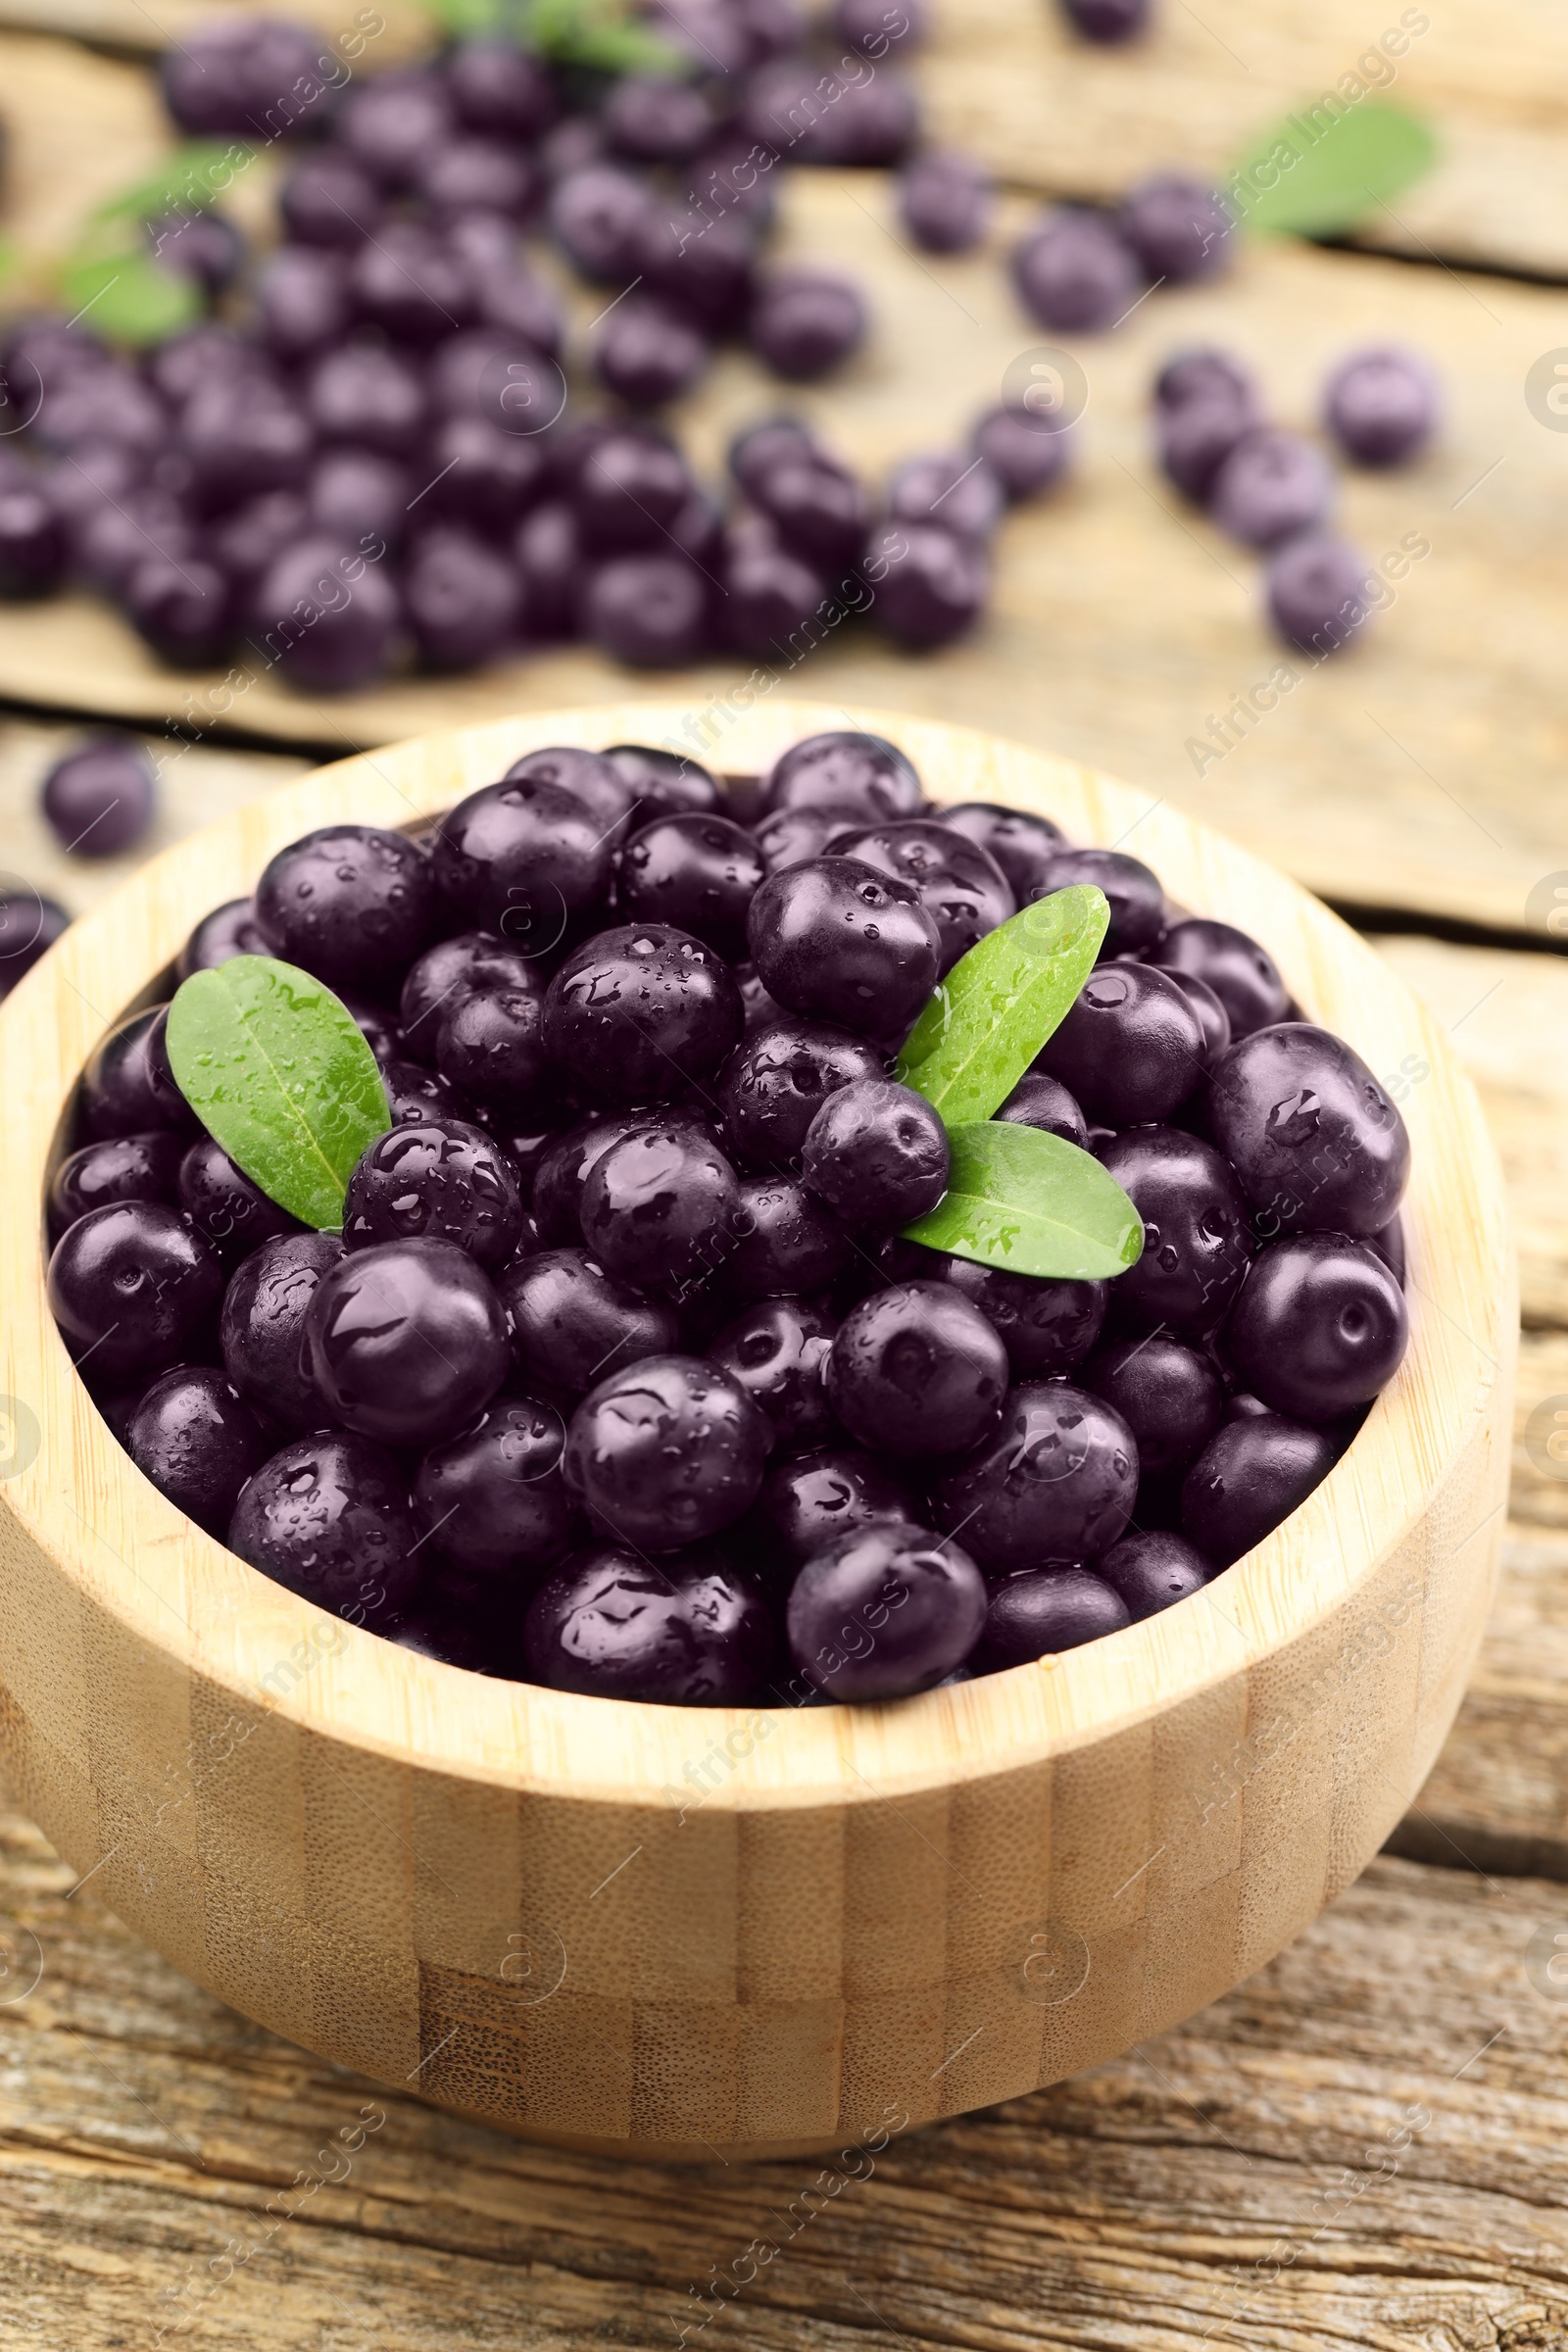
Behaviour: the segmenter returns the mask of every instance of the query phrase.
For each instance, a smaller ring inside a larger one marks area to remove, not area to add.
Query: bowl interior
[[[707,1801],[721,1808],[863,1801],[1026,1764],[1135,1724],[1275,1653],[1341,1607],[1414,1524],[1508,1358],[1509,1257],[1499,1177],[1473,1095],[1432,1020],[1354,933],[1286,878],[1156,797],[1131,791],[1094,771],[964,729],[804,703],[743,707],[739,695],[699,711],[660,703],[532,715],[355,757],[281,789],[158,858],[64,939],[0,1007],[0,1046],[8,1071],[12,1199],[32,1204],[0,1232],[0,1281],[12,1308],[1,1341],[6,1391],[35,1411],[43,1438],[36,1460],[10,1481],[7,1507],[40,1537],[58,1523],[63,1481],[75,1484],[73,1570],[103,1606],[222,1688],[364,1748],[518,1789],[562,1788],[645,1802],[686,1788],[693,1759],[724,1759]],[[149,1002],[194,921],[219,903],[248,893],[270,855],[314,826],[346,818],[409,828],[493,779],[523,751],[552,743],[663,743],[728,774],[753,775],[799,736],[843,725],[870,727],[907,750],[935,800],[1000,800],[1054,816],[1074,839],[1142,857],[1184,908],[1236,922],[1265,943],[1306,1014],[1346,1037],[1396,1096],[1411,1132],[1413,1173],[1403,1211],[1412,1342],[1404,1364],[1333,1472],[1292,1518],[1202,1593],[1081,1650],[887,1706],[747,1710],[646,1707],[492,1681],[421,1658],[328,1617],[247,1567],[168,1504],[119,1447],[67,1356],[44,1300],[40,1203],[82,1064],[100,1034],[134,1004]]]

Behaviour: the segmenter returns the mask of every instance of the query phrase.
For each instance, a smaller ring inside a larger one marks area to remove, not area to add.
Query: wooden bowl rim
[[[230,1694],[329,1740],[436,1772],[527,1791],[637,1804],[757,1808],[863,1801],[1003,1774],[1120,1734],[1261,1662],[1346,1607],[1411,1528],[1465,1439],[1509,1351],[1512,1273],[1500,1173],[1474,1094],[1435,1022],[1354,933],[1300,888],[1230,840],[1097,771],[967,729],[873,710],[791,702],[747,709],[735,696],[698,712],[670,700],[530,713],[355,756],[282,787],[164,853],[67,933],[0,1007],[11,1127],[5,1173],[13,1209],[0,1234],[7,1392],[37,1412],[44,1443],[0,1491],[2,1506],[78,1586],[148,1644]],[[754,772],[802,735],[861,726],[904,745],[935,798],[1009,800],[1058,815],[1072,838],[1134,846],[1186,906],[1255,927],[1307,1012],[1347,1036],[1380,1075],[1424,1065],[1403,1106],[1415,1150],[1404,1212],[1412,1326],[1410,1353],[1344,1458],[1299,1510],[1206,1592],[1083,1649],[886,1706],[746,1709],[662,1707],[575,1696],[483,1678],[419,1656],[338,1621],[260,1576],[194,1526],[135,1471],[94,1407],[48,1314],[40,1235],[44,1179],[78,1072],[95,1038],[153,983],[209,906],[247,891],[274,850],[324,821],[406,824],[492,779],[520,752],[552,743],[667,742],[733,773]],[[51,1428],[73,1434],[66,1485]],[[89,1514],[76,1509],[71,1487],[95,1498]]]

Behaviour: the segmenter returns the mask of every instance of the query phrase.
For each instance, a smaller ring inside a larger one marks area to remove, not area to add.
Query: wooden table
[[[1003,542],[997,620],[968,650],[913,664],[869,642],[813,656],[811,687],[971,719],[1100,759],[1236,832],[1348,906],[1401,921],[1380,949],[1438,1010],[1481,1087],[1513,1191],[1525,1298],[1517,1460],[1502,1588],[1478,1674],[1450,1741],[1384,1856],[1312,1931],[1250,1983],[1181,2029],[1067,2085],[891,2144],[859,2180],[806,2164],[661,2172],[560,2155],[487,2133],[331,2070],[223,2010],[133,1940],[19,1817],[0,1826],[0,2346],[70,2352],[187,2342],[201,2352],[596,2352],[602,2346],[893,2347],[1073,2347],[1075,2352],[1562,2352],[1568,2329],[1568,1496],[1540,1430],[1568,1391],[1568,963],[1531,934],[1530,892],[1568,863],[1563,816],[1561,514],[1567,446],[1527,415],[1520,380],[1532,359],[1568,339],[1568,303],[1555,290],[1362,256],[1272,248],[1219,292],[1150,302],[1122,336],[1094,347],[1087,462],[1078,488]],[[1403,528],[1430,529],[1434,554],[1365,654],[1319,675],[1275,725],[1198,777],[1183,742],[1271,659],[1234,552],[1168,503],[1145,454],[1142,403],[1151,366],[1176,340],[1215,333],[1261,362],[1283,416],[1301,418],[1325,356],[1371,331],[1426,343],[1448,374],[1453,417],[1442,450],[1415,475],[1347,489],[1350,524],[1375,550]],[[1042,0],[948,0],[924,79],[942,123],[984,143],[1019,185],[1105,192],[1150,159],[1213,160],[1250,108],[1263,119],[1369,28],[1341,8],[1166,5],[1159,42],[1142,64],[1065,48]],[[875,281],[881,324],[867,358],[820,409],[867,463],[954,433],[1028,336],[987,258],[925,270],[891,244],[885,189],[827,176],[798,182],[788,234],[804,250],[850,252]],[[1464,242],[1451,172],[1400,213],[1449,257],[1564,275],[1564,214],[1531,158],[1560,174],[1560,31],[1543,8],[1471,0],[1439,18],[1405,93],[1444,110],[1450,156],[1487,194]],[[256,689],[244,724],[265,749],[233,750],[220,730],[166,765],[158,846],[336,744],[370,742],[514,703],[624,692],[616,672],[580,654],[456,687],[414,681],[349,705],[304,707]],[[64,136],[74,184],[113,185],[159,135],[131,66],[27,38],[5,49],[39,158]],[[181,698],[110,621],[85,609],[4,617],[0,692],[161,727]],[[32,807],[38,777],[68,731],[21,712],[0,723],[0,863],[82,908],[125,869],[59,859]],[[72,0],[72,14],[0,0],[0,19],[72,28],[122,50],[146,40],[135,0]],[[759,400],[757,379],[727,360],[688,423],[706,452]],[[40,219],[60,219],[59,182],[27,176]],[[345,2130],[367,2135],[347,2165],[318,2155]],[[671,690],[721,690],[722,667]],[[1247,59],[1250,93],[1213,43]]]

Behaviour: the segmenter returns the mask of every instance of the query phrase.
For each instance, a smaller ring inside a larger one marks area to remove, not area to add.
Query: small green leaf
[[[1074,885],[1032,903],[977,943],[953,968],[924,1008],[901,1054],[898,1077],[933,1104],[950,1128],[988,1118],[1005,1100],[1066,1013],[1093,967],[1109,922],[1108,901],[1095,885]]]
[[[157,343],[193,322],[201,314],[204,301],[195,282],[162,268],[148,253],[133,250],[95,258],[75,257],[61,270],[61,287],[68,308],[90,318],[92,329],[112,340],[135,346]]]
[[[95,221],[129,220],[140,222],[181,208],[200,211],[214,204],[220,192],[216,182],[220,168],[225,168],[224,186],[243,167],[237,163],[234,148],[211,141],[190,141],[177,147],[162,161],[157,170],[95,208],[90,218]]]
[[[1104,1280],[1126,1271],[1142,1254],[1143,1226],[1131,1200],[1092,1154],[1050,1133],[1010,1122],[981,1122],[950,1129],[951,1170],[948,1191],[938,1206],[905,1230],[905,1238],[984,1264],[1039,1278]]]
[[[346,1181],[367,1146],[392,1124],[386,1092],[371,1051],[349,1011],[323,984],[296,967],[269,957],[243,956],[188,978],[175,993],[168,1020],[168,1050],[172,1073],[186,1101],[223,1151],[270,1198],[306,1224],[331,1230],[341,1226]]]
[[[1424,122],[1401,108],[1328,92],[1279,124],[1256,145],[1227,182],[1226,193],[1246,224],[1262,233],[1325,237],[1342,233],[1428,171],[1437,157],[1437,144]]]

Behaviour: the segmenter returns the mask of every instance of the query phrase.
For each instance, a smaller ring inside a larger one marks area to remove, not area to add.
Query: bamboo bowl
[[[273,793],[155,860],[51,952],[0,1008],[8,1127],[0,1222],[0,1388],[16,1441],[0,1491],[0,1742],[25,1807],[126,1923],[185,1973],[260,2023],[333,2061],[514,2132],[626,2155],[694,2159],[800,2152],[1013,2097],[1088,2067],[1189,2015],[1266,1962],[1360,1871],[1416,1794],[1456,1711],[1487,1613],[1501,1534],[1517,1304],[1500,1176],[1474,1096],[1433,1021],[1348,928],[1298,888],[1227,840],[1089,770],[962,729],[797,703],[739,710],[740,696],[694,714],[665,704],[542,713],[355,757]],[[246,1567],[169,1505],[122,1452],[70,1362],[45,1304],[40,1204],[78,1071],[101,1031],[158,985],[195,919],[251,887],[270,855],[313,826],[347,818],[403,826],[495,778],[521,751],[553,742],[670,741],[733,774],[754,773],[799,735],[849,722],[900,740],[938,798],[993,798],[1052,812],[1076,840],[1134,846],[1182,905],[1253,930],[1309,1014],[1345,1035],[1403,1100],[1415,1163],[1405,1213],[1412,1335],[1407,1360],[1326,1483],[1209,1591],[1082,1650],[885,1707],[750,1711],[643,1707],[494,1682],[420,1658],[329,1617]]]

